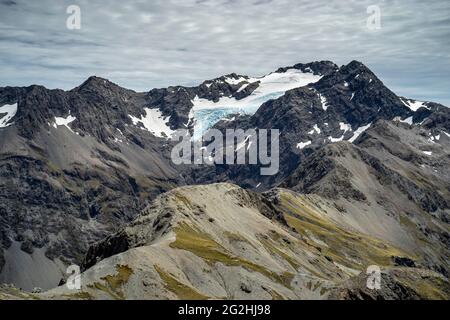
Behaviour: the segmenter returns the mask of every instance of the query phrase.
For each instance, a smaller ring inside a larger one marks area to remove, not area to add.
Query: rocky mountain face
[[[402,248],[413,250],[422,260],[422,264],[448,277],[449,273],[449,232],[448,234],[450,189],[449,154],[450,138],[443,133],[441,138],[435,139],[432,132],[426,129],[402,123],[381,120],[359,137],[357,144],[342,142],[325,146],[308,157],[281,186],[288,188],[302,194],[315,194],[328,199],[341,211],[340,217],[335,217],[342,223],[348,223],[354,228]]]
[[[360,274],[366,272],[368,265],[378,265],[389,275],[376,296],[401,298],[449,299],[450,282],[443,275],[424,268],[413,250],[398,248],[338,223],[333,218],[340,212],[321,197],[309,195],[301,195],[285,189],[275,189],[267,193],[259,194],[248,191],[231,184],[211,184],[203,186],[181,187],[160,196],[135,220],[128,226],[91,247],[85,261],[86,270],[82,275],[82,288],[77,292],[72,292],[64,286],[45,292],[39,298],[133,299],[295,299],[359,298],[363,293],[356,285],[361,283]]]
[[[0,264],[0,282],[13,283],[20,287],[31,290],[35,287],[50,288],[56,286],[62,277],[66,266],[72,263],[81,263],[89,246],[130,221],[156,196],[177,186],[194,182],[191,177],[170,162],[170,153],[175,142],[169,138],[175,129],[186,128],[193,130],[194,124],[191,110],[195,98],[216,101],[221,97],[230,96],[243,100],[261,85],[259,80],[232,74],[204,82],[197,87],[172,87],[165,89],[154,89],[145,93],[139,93],[126,89],[99,77],[90,77],[81,85],[69,91],[47,89],[41,86],[0,88]],[[334,65],[327,63],[316,63],[287,68],[301,74],[303,69],[310,67],[306,73],[310,74],[328,71]],[[285,71],[278,71],[276,75],[283,75]]]
[[[276,176],[262,177],[258,166],[216,166],[211,172],[206,175],[204,170],[199,173],[199,181],[205,183],[212,180],[231,181],[247,188],[253,188],[259,185],[259,190],[265,190],[283,181],[311,152],[325,145],[341,141],[355,141],[359,135],[380,119],[404,121],[408,123],[430,123],[430,127],[444,128],[448,131],[448,108],[434,103],[421,103],[397,96],[387,88],[383,84],[372,72],[360,62],[354,61],[334,72],[327,74],[315,83],[288,91],[278,99],[270,100],[263,104],[253,116],[246,115],[237,117],[232,121],[222,121],[215,126],[223,131],[229,128],[240,128],[245,130],[253,128],[264,129],[280,129],[280,171]]]
[[[448,108],[432,102],[421,102],[394,95],[364,64],[354,61],[340,68],[328,60],[283,68],[260,78],[232,74],[206,81],[196,87],[170,87],[141,93],[119,87],[105,79],[92,77],[71,91],[49,90],[41,86],[0,88],[0,281],[28,290],[38,287],[53,289],[65,276],[65,268],[73,262],[82,266],[83,289],[73,293],[64,286],[36,296],[10,287],[0,288],[0,298],[217,298],[275,298],[414,299],[418,298],[449,299],[449,271],[450,113]],[[175,166],[169,154],[176,142],[171,138],[176,129],[188,129],[191,133],[211,129],[280,129],[280,171],[274,176],[260,176],[260,165]],[[381,266],[383,273],[382,290],[375,293],[363,286],[368,265]]]
[[[170,152],[164,141],[132,124],[124,106],[117,107],[129,98],[129,109],[137,108],[138,98],[128,91],[112,85],[99,79],[90,79],[86,83],[70,92],[33,87],[17,91],[16,103],[18,107],[13,124],[1,129],[0,182],[1,213],[0,230],[2,247],[1,280],[7,282],[13,282],[22,287],[29,288],[34,286],[53,287],[59,282],[64,265],[82,260],[89,243],[100,239],[119,226],[131,220],[157,195],[184,182],[171,165],[163,151]],[[38,273],[36,284],[33,277],[24,276],[29,272]]]

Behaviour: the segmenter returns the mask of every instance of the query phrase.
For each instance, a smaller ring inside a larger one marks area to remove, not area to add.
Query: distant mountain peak
[[[364,74],[369,76],[373,78],[376,78],[375,74],[369,69],[366,65],[359,61],[354,60],[347,64],[348,65],[343,65],[339,70],[339,72],[345,75],[357,76],[358,75]]]
[[[124,89],[107,79],[101,77],[95,76],[91,76],[86,80],[85,80],[82,84],[73,90],[77,90],[75,91],[91,90],[95,91],[107,89]]]
[[[306,73],[307,72],[313,73],[315,75],[326,75],[334,72],[338,70],[339,68],[335,63],[331,61],[324,60],[322,61],[315,61],[307,63],[298,63],[292,66],[284,67],[280,68],[275,72],[285,72],[290,69],[296,69],[301,70],[301,71]]]

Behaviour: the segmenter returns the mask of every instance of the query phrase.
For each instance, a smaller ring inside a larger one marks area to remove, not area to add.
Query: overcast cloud
[[[0,86],[40,84],[53,88],[69,89],[78,85],[91,75],[104,77],[125,87],[140,91],[171,85],[195,85],[204,80],[233,72],[255,76],[266,74],[282,66],[317,60],[331,60],[340,65],[345,64],[354,59],[362,61],[376,73],[385,84],[398,94],[417,99],[437,101],[450,106],[450,0],[432,1],[357,0],[339,1],[317,0],[188,0],[111,1],[89,0],[55,1],[0,0]],[[66,7],[72,3],[81,7],[81,30],[67,30],[66,25]],[[381,9],[381,29],[376,31],[367,30],[368,5],[378,5]]]

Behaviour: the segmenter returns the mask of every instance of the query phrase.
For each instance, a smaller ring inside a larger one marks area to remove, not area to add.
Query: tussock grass
[[[201,258],[205,260],[208,264],[213,265],[219,262],[229,266],[239,266],[251,271],[257,272],[289,288],[294,275],[292,273],[286,272],[279,274],[269,270],[267,268],[233,255],[215,241],[207,234],[200,231],[184,223],[181,223],[174,228],[176,235],[176,240],[169,245],[173,248],[189,251]]]
[[[156,270],[160,277],[164,282],[165,287],[168,291],[172,292],[177,295],[178,298],[182,300],[204,300],[208,299],[208,297],[198,292],[192,288],[184,284],[177,280],[174,276],[167,272],[166,272],[156,265],[154,265],[154,269]]]
[[[116,274],[112,275],[108,275],[104,277],[102,277],[103,283],[97,282],[96,281],[93,285],[89,285],[88,287],[97,289],[106,293],[112,297],[112,298],[117,300],[121,300],[126,299],[122,290],[123,285],[127,283],[130,277],[133,273],[133,270],[129,266],[125,265],[116,265]]]
[[[319,248],[323,255],[336,262],[346,267],[358,270],[364,270],[368,265],[375,264],[381,266],[385,266],[392,265],[392,256],[401,256],[410,257],[412,256],[396,248],[388,245],[379,240],[366,235],[348,231],[341,228],[331,221],[328,220],[312,209],[302,200],[287,193],[283,193],[281,199],[284,212],[284,216],[289,226],[304,237],[308,237],[309,233],[313,234],[319,240],[327,244],[327,247],[317,243],[313,245]]]

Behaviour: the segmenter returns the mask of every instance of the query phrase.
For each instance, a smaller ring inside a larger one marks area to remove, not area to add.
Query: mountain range
[[[176,86],[141,92],[125,89],[105,79],[93,76],[71,91],[51,90],[41,86],[0,88],[0,284],[0,298],[83,299],[450,299],[450,109],[437,103],[417,101],[396,95],[364,64],[355,60],[340,67],[327,60],[280,68],[262,78],[231,74],[207,81],[195,87]],[[278,129],[280,133],[280,167],[277,175],[261,176],[260,165],[174,165],[171,160],[171,151],[176,142],[171,136],[178,129],[187,129],[196,136],[212,128],[225,132],[229,129]],[[76,292],[63,285],[67,279],[66,269],[71,263],[82,266],[82,288]],[[381,289],[373,290],[366,287],[367,268],[374,265],[381,267]]]

